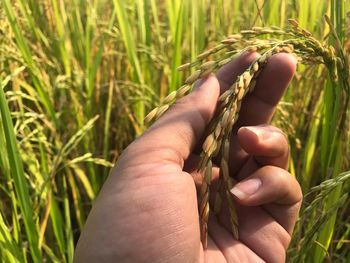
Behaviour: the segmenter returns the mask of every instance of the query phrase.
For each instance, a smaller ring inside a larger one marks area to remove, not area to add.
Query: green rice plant
[[[11,236],[8,228],[5,223],[1,214],[0,215],[0,238],[1,246],[3,249],[0,255],[3,260],[7,262],[24,262],[25,260],[22,253],[19,250],[18,246]]]
[[[45,84],[42,79],[38,78],[41,74],[33,58],[32,53],[22,32],[17,21],[13,8],[9,0],[3,0],[3,6],[5,10],[6,14],[9,19],[10,24],[14,33],[18,48],[19,48],[22,56],[26,64],[30,70],[30,74],[32,75],[33,81],[42,103],[52,119],[55,124],[57,124],[57,121],[54,109],[51,101],[48,96],[48,91],[45,90]]]
[[[23,215],[23,220],[30,249],[33,260],[37,261],[41,261],[41,255],[38,246],[38,241],[37,228],[33,219],[33,211],[31,205],[28,201],[30,200],[28,188],[23,168],[22,160],[20,156],[15,136],[13,130],[13,126],[10,113],[3,89],[2,82],[0,78],[0,108],[3,132],[6,140],[6,154],[9,168],[7,170],[8,174],[7,177],[12,179],[18,205],[22,215]],[[5,230],[4,223],[2,229]],[[2,237],[6,239],[6,236]]]
[[[141,0],[109,1],[105,0],[12,0],[0,0],[0,75],[3,95],[1,107],[8,105],[7,119],[1,117],[0,134],[0,148],[0,257],[6,262],[29,262],[36,261],[71,262],[75,244],[91,206],[111,167],[127,144],[144,131],[143,121],[145,112],[163,102],[170,103],[190,91],[190,85],[179,87],[190,75],[196,73],[197,64],[185,71],[176,71],[177,67],[187,61],[195,61],[202,51],[212,49],[224,37],[246,29],[275,26],[284,28],[288,18],[296,18],[302,28],[308,28],[323,46],[334,46],[335,57],[348,57],[348,19],[345,14],[349,11],[350,2],[331,0],[324,1],[264,0],[212,0],[179,1]],[[305,61],[309,65],[299,65],[297,74],[279,106],[273,122],[287,132],[291,147],[290,171],[301,183],[305,194],[325,180],[336,180],[341,172],[349,170],[349,136],[346,94],[341,73],[336,83],[327,73],[327,68],[314,65],[315,61]],[[289,253],[291,261],[315,259],[319,263],[324,259],[345,262],[350,260],[350,250],[347,244],[349,237],[349,199],[344,197],[349,188],[346,180],[330,191],[316,190],[307,195]],[[23,165],[15,177],[10,160],[14,155]],[[28,192],[27,199],[19,192],[18,177]],[[306,209],[323,192],[325,201]],[[328,13],[336,34],[322,18],[324,13]],[[249,45],[247,34],[231,49],[240,50],[239,42]],[[266,42],[272,35],[259,35],[259,39]],[[218,55],[210,54],[210,60],[222,57],[223,49]],[[307,239],[311,242],[308,250],[301,250]],[[279,43],[287,36],[275,36]],[[5,134],[12,134],[12,145]]]
[[[346,146],[341,143],[342,140],[348,140],[345,133],[346,129],[345,119],[348,118],[347,112],[349,105],[349,94],[350,90],[348,86],[348,75],[344,74],[344,81],[337,83],[329,81],[326,87],[325,107],[324,111],[325,117],[322,129],[323,136],[321,141],[322,153],[329,151],[330,154],[321,156],[323,159],[322,164],[323,178],[327,179],[329,172],[332,178],[342,171],[343,156]],[[340,57],[345,57],[342,47],[344,43],[344,36],[343,25],[345,17],[345,9],[344,2],[340,3],[336,1],[331,1],[331,16],[330,31],[332,35],[329,42],[334,45],[337,53]],[[334,213],[322,230],[318,234],[318,240],[320,246],[314,245],[314,259],[317,263],[323,261],[331,241],[335,226],[336,217],[336,213]],[[342,188],[340,185],[330,193],[323,209],[326,211],[333,208],[342,194]],[[349,67],[348,60],[343,60],[344,66]],[[338,127],[338,130],[330,129],[329,126]],[[344,92],[346,97],[344,99]]]
[[[136,40],[134,38],[131,32],[131,27],[127,18],[126,14],[126,10],[123,2],[116,0],[112,1],[114,3],[116,15],[118,20],[127,52],[128,57],[132,64],[133,68],[133,77],[136,83],[140,84],[142,86],[143,82],[144,82],[142,73],[141,72],[141,68],[135,45]],[[136,120],[138,121],[138,125],[141,125],[142,122],[140,122],[144,117],[144,106],[142,101],[139,101],[135,109],[137,116]],[[141,29],[142,31],[144,29],[143,35],[144,34],[143,38],[147,38],[147,32],[142,26]],[[142,130],[137,130],[138,134]]]
[[[301,228],[304,223],[308,224],[307,220],[313,213],[317,212],[317,219],[309,226],[305,227],[305,232],[300,240],[293,239],[293,242],[296,242],[288,252],[290,262],[306,262],[310,261],[315,262],[321,262],[326,255],[328,248],[319,241],[317,241],[318,237],[325,225],[329,224],[330,220],[345,203],[348,199],[347,190],[338,200],[332,200],[332,196],[331,193],[336,189],[342,186],[350,177],[350,171],[341,174],[335,178],[329,179],[316,186],[311,188],[309,192],[304,197],[307,201],[304,201],[304,206],[302,210],[302,215],[299,219],[297,228]],[[328,201],[333,201],[333,206],[327,210],[323,209],[325,199]],[[312,249],[315,244],[318,246],[316,251]],[[312,200],[310,203],[307,202],[312,195]],[[317,253],[320,248],[322,248],[321,252]]]

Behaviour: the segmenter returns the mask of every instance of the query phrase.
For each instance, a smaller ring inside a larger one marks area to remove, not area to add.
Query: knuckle
[[[293,177],[293,178],[295,185],[296,198],[298,203],[300,203],[299,209],[303,200],[303,194],[302,189],[298,181]]]
[[[283,189],[287,189],[284,187],[289,185],[291,180],[294,180],[291,174],[286,170],[276,166],[268,165],[261,168],[264,171],[261,175],[262,179],[266,181],[271,185],[277,186],[279,190],[281,185],[282,187],[283,185]]]
[[[272,125],[266,125],[265,127],[271,131],[271,132],[281,135],[282,138],[283,136],[285,140],[287,140],[287,136],[285,132],[280,128],[276,126]]]
[[[271,165],[267,165],[261,168],[267,171],[264,171],[271,176],[275,177],[276,176],[281,177],[279,178],[283,179],[291,177],[292,178],[291,174],[286,170],[282,168],[275,166]]]
[[[277,127],[273,126],[272,125],[273,129],[273,132],[280,135],[280,137],[284,142],[288,143],[288,137],[286,133],[281,129]]]

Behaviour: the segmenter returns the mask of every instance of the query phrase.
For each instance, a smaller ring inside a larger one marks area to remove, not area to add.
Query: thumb
[[[216,103],[219,95],[220,88],[218,80],[213,74],[198,83],[193,92],[178,101],[158,120],[140,137],[135,142],[133,147],[147,154],[147,162],[153,161],[161,159],[178,163],[182,166],[185,159],[186,160],[197,143],[203,135],[206,126],[212,117],[216,107]]]

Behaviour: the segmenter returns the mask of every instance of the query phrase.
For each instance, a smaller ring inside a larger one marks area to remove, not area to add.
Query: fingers
[[[264,166],[253,173],[252,175],[236,184],[230,192],[236,197],[236,201],[241,204],[247,206],[253,206],[268,205],[264,208],[290,233],[292,232],[299,210],[302,198],[302,192],[299,184],[294,177],[291,176],[286,170],[272,166]]]
[[[275,203],[285,205],[291,205],[301,201],[302,195],[299,184],[294,177],[291,176],[286,170],[272,166],[264,166],[258,170],[246,179],[237,183],[231,191],[239,200],[244,205],[256,206],[272,202]]]
[[[262,125],[260,126],[248,126],[240,128],[238,131],[237,137],[240,145],[245,152],[254,157],[255,161],[262,166],[267,165],[271,165],[286,169],[288,166],[289,148],[287,139],[283,132],[277,128],[269,125]]]

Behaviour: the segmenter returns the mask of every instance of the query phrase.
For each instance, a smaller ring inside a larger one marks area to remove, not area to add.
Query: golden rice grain
[[[197,80],[198,80],[199,77],[201,73],[201,70],[198,70],[196,71],[186,79],[185,83],[188,85],[194,84],[193,83]]]
[[[177,93],[177,91],[174,91],[172,92],[164,98],[163,103],[164,104],[168,104],[173,101],[176,97]]]
[[[177,92],[176,97],[177,99],[181,98],[185,95],[190,91],[191,87],[190,85],[185,85],[181,87]]]
[[[177,70],[180,71],[184,71],[190,68],[191,68],[191,63],[187,63],[185,64],[184,64],[178,67]]]
[[[169,106],[170,105],[164,105],[160,107],[159,107],[155,117],[157,119],[161,116],[162,116],[164,112],[168,110]]]
[[[155,117],[157,113],[158,109],[159,108],[156,108],[154,109],[150,112],[148,113],[144,120],[145,123],[148,123],[152,121]]]

